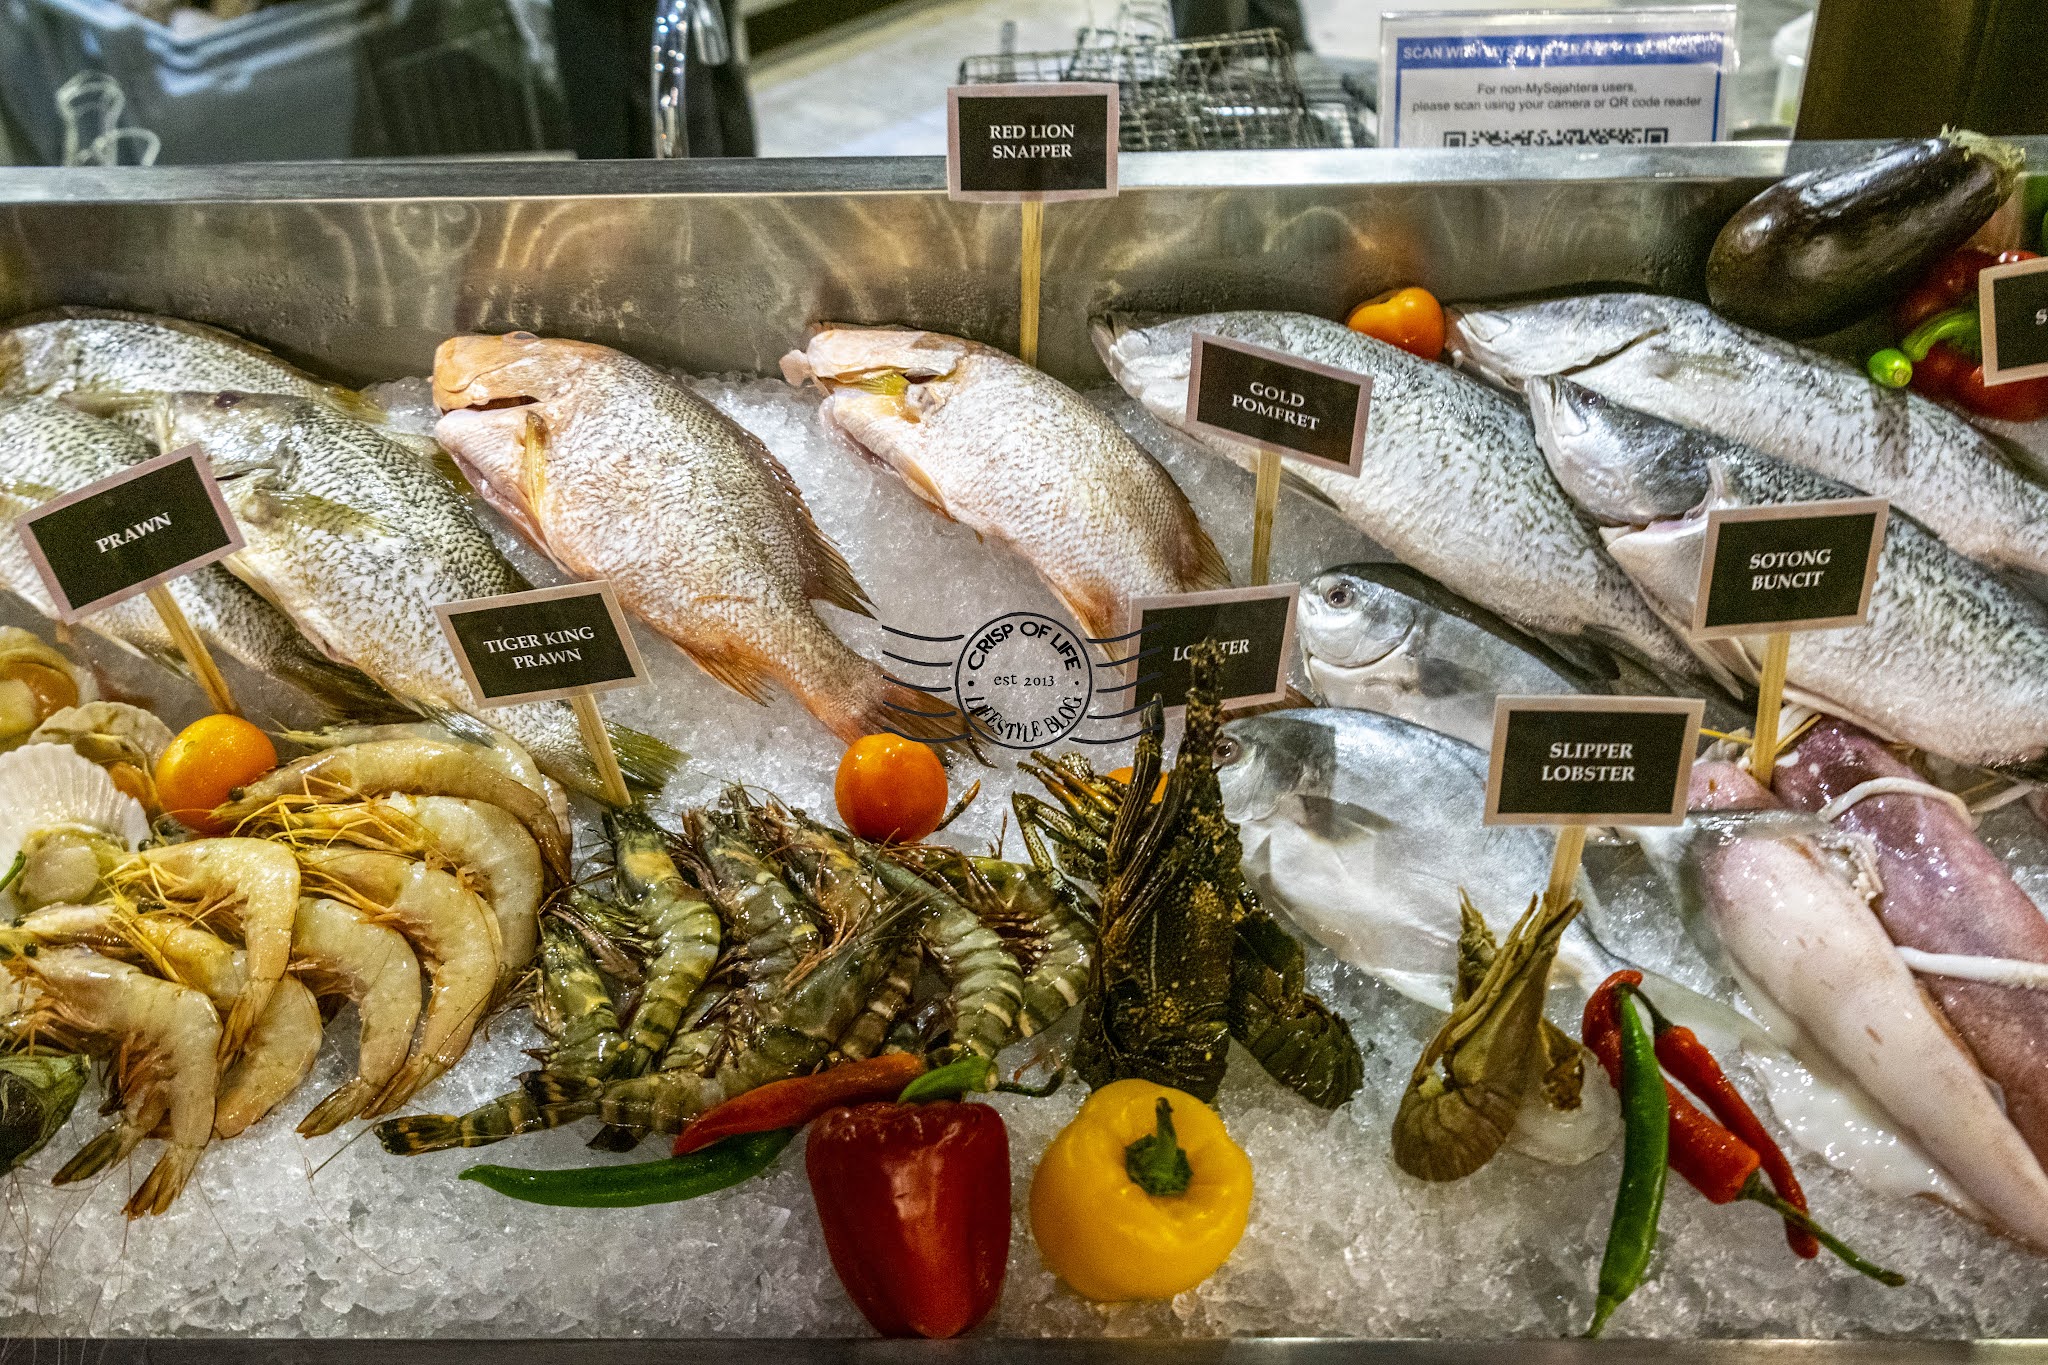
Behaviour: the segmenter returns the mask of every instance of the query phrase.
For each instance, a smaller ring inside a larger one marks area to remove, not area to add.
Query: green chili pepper
[[[1945,342],[1974,356],[1981,351],[1981,334],[1978,310],[1972,305],[1952,309],[1935,315],[1915,327],[1899,344],[1898,350],[1910,361],[1915,363],[1924,360],[1935,343]]]
[[[993,1060],[971,1053],[914,1078],[898,1096],[898,1103],[908,1103],[956,1099],[966,1093],[992,1090],[995,1085],[996,1072]]]
[[[0,892],[4,892],[20,875],[26,867],[26,857],[25,853],[18,853],[4,875],[0,875]]]
[[[733,1137],[683,1156],[633,1164],[550,1170],[481,1165],[466,1169],[460,1176],[515,1199],[554,1206],[600,1208],[636,1206],[686,1200],[742,1183],[766,1170],[798,1131],[794,1127]]]
[[[1872,380],[1885,387],[1896,389],[1905,387],[1910,383],[1913,371],[1913,361],[1898,348],[1888,347],[1874,352],[1866,362],[1866,370]]]
[[[1670,1122],[1664,1079],[1656,1058],[1654,1039],[1635,1006],[1631,993],[1622,993],[1616,1001],[1621,1029],[1621,1100],[1625,1127],[1623,1168],[1611,1226],[1599,1274],[1596,1311],[1586,1336],[1597,1336],[1611,1315],[1642,1282],[1655,1244],[1666,1179]]]

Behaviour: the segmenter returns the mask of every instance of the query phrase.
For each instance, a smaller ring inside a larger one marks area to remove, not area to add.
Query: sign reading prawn
[[[238,714],[233,698],[204,644],[167,588],[171,581],[224,559],[242,548],[245,542],[198,446],[188,446],[141,463],[49,501],[16,521],[17,530],[62,623],[70,624],[91,613],[146,594],[217,711]]]
[[[600,692],[633,687],[649,681],[623,612],[609,582],[588,582],[440,605],[436,611],[465,679],[481,706],[491,707],[567,698],[575,708],[584,739],[614,804],[624,805],[629,798],[618,762],[593,697]]]

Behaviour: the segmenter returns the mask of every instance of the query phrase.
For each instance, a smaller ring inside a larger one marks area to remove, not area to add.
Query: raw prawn
[[[231,825],[258,815],[280,797],[309,795],[329,800],[379,796],[397,792],[454,797],[486,802],[500,807],[518,819],[533,837],[550,869],[566,879],[568,868],[568,839],[544,795],[514,778],[469,746],[423,739],[401,738],[370,741],[306,755],[252,783],[218,812]]]
[[[297,1127],[301,1136],[320,1136],[355,1116],[379,1094],[405,1063],[421,1009],[422,976],[418,958],[404,936],[353,907],[325,897],[302,896],[294,927],[294,966],[317,996],[348,998],[357,1005],[360,1028],[356,1075],[314,1105]]]
[[[499,969],[495,920],[479,898],[447,873],[390,853],[336,849],[301,850],[309,891],[359,905],[403,934],[424,961],[430,982],[422,1035],[407,1062],[362,1112],[366,1118],[389,1112],[441,1074],[461,1056],[492,998]]]
[[[722,934],[720,919],[712,904],[685,880],[667,851],[665,836],[643,812],[635,809],[607,813],[616,853],[615,881],[621,900],[628,906],[654,944],[655,953],[647,964],[638,1003],[624,1029],[625,1045],[613,1074],[629,1076],[648,1072],[662,1055],[690,1001],[708,977],[719,956]]]
[[[0,931],[0,943],[9,947],[0,967],[25,986],[32,1003],[24,1022],[31,1032],[47,1030],[86,1050],[112,1059],[111,1093],[121,1101],[121,1119],[91,1140],[58,1171],[53,1183],[66,1184],[90,1177],[124,1157],[163,1123],[168,1146],[124,1207],[129,1218],[166,1212],[185,1186],[212,1137],[221,1024],[212,1004],[198,991],[149,976],[135,967],[84,948],[59,948],[28,954],[33,941],[16,930]]]
[[[262,839],[224,838],[199,840],[145,850],[111,874],[107,882],[120,895],[163,903],[195,902],[191,917],[209,925],[219,919],[240,936],[246,955],[246,981],[225,1020],[219,1041],[224,1064],[239,1053],[289,964],[292,928],[299,896],[299,867],[288,848]]]

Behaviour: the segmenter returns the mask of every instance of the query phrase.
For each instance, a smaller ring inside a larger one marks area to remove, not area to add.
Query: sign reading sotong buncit
[[[1372,385],[1371,377],[1310,361],[1259,345],[1198,333],[1194,335],[1186,417],[1191,427],[1245,442],[1355,477],[1361,469]]]
[[[30,557],[63,622],[70,623],[95,610],[117,604],[239,551],[244,541],[198,448],[193,445],[147,461],[48,502],[16,522]]]
[[[469,686],[482,706],[495,707],[631,687],[647,682],[644,666],[616,597],[608,583],[581,583],[444,605],[436,609]]]
[[[1562,696],[1497,698],[1484,821],[1491,825],[1668,825],[1682,823],[1704,701],[1696,699],[1657,697]]]
[[[1113,83],[1057,83],[956,86],[948,90],[948,192],[952,198],[975,202],[1061,201],[1114,196],[1117,192],[1118,86]]]
[[[1695,637],[1708,638],[1841,628],[1866,623],[1888,517],[1888,502],[1882,498],[1865,497],[1796,504],[1713,510],[1709,513],[1704,554],[1691,629]]]
[[[1215,640],[1223,652],[1223,702],[1246,706],[1285,699],[1288,663],[1293,654],[1295,606],[1301,587],[1294,583],[1132,599],[1127,615],[1132,684],[1129,706],[1133,715],[1157,698],[1170,713],[1184,707],[1191,678],[1190,650],[1204,640]]]
[[[1986,387],[2048,375],[2048,257],[1988,267],[1979,273],[1979,308],[1984,377]]]

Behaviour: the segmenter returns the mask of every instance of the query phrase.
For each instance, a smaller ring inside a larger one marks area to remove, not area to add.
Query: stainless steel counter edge
[[[201,200],[219,201],[564,198],[689,194],[928,193],[944,189],[944,160],[934,157],[585,162],[524,160],[368,161],[141,168],[0,168],[0,203],[144,203]],[[1120,179],[1125,190],[1209,187],[1277,187],[1354,184],[1478,184],[1519,181],[1748,178],[1846,161],[1871,144],[1758,142],[1686,146],[1597,148],[1340,150],[1136,153],[1121,158]],[[2034,164],[2048,164],[2048,138],[2021,140]]]
[[[1527,1340],[1476,1342],[1281,1339],[1171,1340],[1145,1339],[1080,1340],[979,1338],[945,1342],[811,1339],[702,1339],[318,1340],[193,1338],[145,1340],[0,1340],[0,1365],[234,1365],[258,1361],[289,1365],[686,1365],[766,1365],[783,1362],[876,1365],[935,1361],[1021,1365],[1307,1365],[1458,1365],[1512,1361],[1517,1365],[1580,1365],[1584,1362],[1667,1362],[1671,1365],[1910,1365],[1985,1362],[2003,1365],[2048,1361],[2048,1341],[1990,1342],[1739,1340],[1673,1342],[1614,1339],[1595,1342]]]

